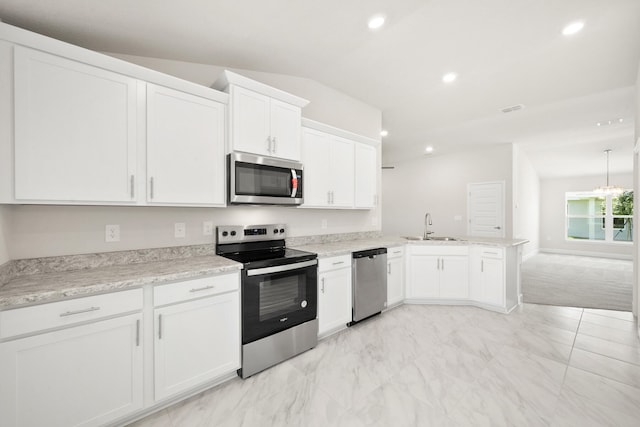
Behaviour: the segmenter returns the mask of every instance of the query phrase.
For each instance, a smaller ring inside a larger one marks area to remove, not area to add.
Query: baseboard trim
[[[584,256],[602,258],[616,259],[625,260],[633,260],[633,255],[619,254],[614,254],[606,252],[579,251],[574,250],[556,249],[552,249],[542,248],[537,252],[542,253],[546,253],[567,255]]]

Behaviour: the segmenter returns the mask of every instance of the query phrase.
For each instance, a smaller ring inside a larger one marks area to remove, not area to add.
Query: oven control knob
[[[236,235],[236,231],[232,231],[230,232],[231,236],[235,236]]]
[[[229,233],[227,231],[223,231],[222,234],[223,238],[224,237],[228,236]]]
[[[301,303],[301,307],[303,308],[307,307],[307,301],[305,300],[304,299]]]
[[[285,232],[284,228],[281,228],[280,231],[280,233],[284,233]]]
[[[278,234],[279,232],[279,230],[277,229],[275,229],[273,230],[274,234]]]

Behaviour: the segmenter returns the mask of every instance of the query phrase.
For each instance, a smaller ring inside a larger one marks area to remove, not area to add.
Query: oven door
[[[246,344],[313,319],[317,318],[317,259],[289,264],[262,268],[244,270],[242,278],[242,342]]]
[[[302,186],[302,164],[296,162],[257,156],[250,154],[237,152],[229,154],[229,203],[234,204],[267,204],[298,205],[303,203]]]

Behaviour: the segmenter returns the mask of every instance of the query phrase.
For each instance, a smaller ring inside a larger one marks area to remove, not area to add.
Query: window
[[[607,242],[632,242],[633,214],[633,190],[626,190],[620,194],[613,195],[590,192],[566,192],[566,240],[583,240]]]

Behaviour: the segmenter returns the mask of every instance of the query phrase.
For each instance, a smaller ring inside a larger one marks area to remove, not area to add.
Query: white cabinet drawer
[[[348,254],[344,255],[326,258],[320,258],[318,261],[318,271],[320,272],[342,268],[351,267],[352,255]]]
[[[481,248],[480,249],[480,256],[484,258],[503,259],[504,257],[504,250],[501,248],[487,248],[483,247]]]
[[[154,288],[154,306],[159,306],[222,293],[232,291],[238,290],[240,281],[239,272],[215,276],[211,276],[164,285],[159,285]]]
[[[21,308],[0,312],[0,339],[55,328],[62,327],[124,313],[141,310],[143,305],[143,289],[130,290],[110,293]]]
[[[395,247],[389,247],[387,250],[387,259],[389,259],[401,257],[404,255],[404,246],[399,246]]]

